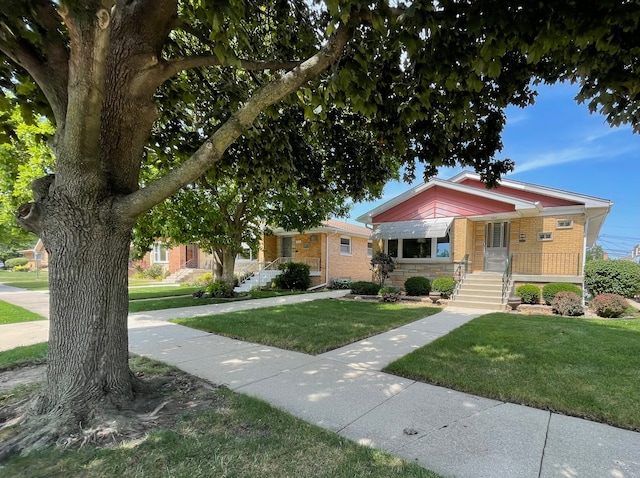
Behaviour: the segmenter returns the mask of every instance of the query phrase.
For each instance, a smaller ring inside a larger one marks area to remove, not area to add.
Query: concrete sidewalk
[[[133,352],[166,362],[213,382],[262,399],[294,415],[363,444],[380,448],[447,476],[466,477],[591,477],[640,478],[640,434],[580,419],[458,392],[382,373],[381,369],[395,359],[443,335],[485,312],[448,308],[442,312],[385,333],[318,356],[312,356],[227,338],[168,323],[165,319],[190,313],[184,308],[130,315],[130,347]],[[230,311],[230,303],[223,307],[189,308],[194,314],[205,315],[219,311]],[[294,298],[281,302],[310,300],[309,296],[286,296]],[[268,298],[272,302],[254,301],[252,307],[276,305]],[[236,302],[238,306],[247,307],[248,302]]]

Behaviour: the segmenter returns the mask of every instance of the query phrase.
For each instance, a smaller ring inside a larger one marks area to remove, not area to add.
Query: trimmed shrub
[[[441,298],[448,298],[452,295],[457,283],[452,277],[439,277],[434,279],[432,283],[432,290],[441,293]]]
[[[411,296],[419,296],[428,295],[431,289],[431,284],[428,278],[418,276],[410,277],[404,282],[404,288],[407,294]]]
[[[30,265],[26,264],[24,265],[18,265],[13,267],[12,270],[12,271],[17,272],[27,272],[31,271],[31,269]]]
[[[277,288],[295,290],[306,290],[311,286],[310,266],[303,263],[298,263],[290,262],[288,263],[280,264],[279,268],[283,272],[275,278],[275,283]]]
[[[350,289],[351,287],[351,281],[347,279],[332,279],[331,283],[329,287],[331,289],[337,290],[341,290]]]
[[[561,291],[556,294],[551,303],[552,308],[555,313],[565,316],[579,316],[584,314],[581,298],[579,295],[573,292],[565,291]]]
[[[580,287],[574,284],[568,283],[549,283],[544,286],[542,290],[542,295],[546,305],[552,305],[552,301],[559,292],[572,292],[582,298],[582,292]]]
[[[602,294],[616,294],[627,298],[631,298],[640,293],[640,264],[629,261],[621,260],[594,260],[589,262],[585,266],[585,277],[584,275],[585,286],[589,293],[595,296]]]
[[[23,266],[27,265],[29,261],[27,258],[23,257],[18,257],[20,258],[16,258],[8,259],[5,263],[5,268],[8,269],[13,269],[18,266]]]
[[[208,284],[206,290],[210,297],[221,298],[230,298],[234,296],[233,286],[227,282],[218,279]]]
[[[382,289],[380,285],[373,282],[365,281],[355,281],[350,284],[351,293],[357,295],[377,295],[379,290]]]
[[[614,318],[622,316],[629,305],[623,296],[616,294],[599,294],[591,301],[590,305],[593,310],[599,317],[610,318]]]
[[[537,285],[531,284],[525,284],[517,287],[515,292],[515,296],[520,297],[523,304],[538,304],[540,300],[540,289]]]

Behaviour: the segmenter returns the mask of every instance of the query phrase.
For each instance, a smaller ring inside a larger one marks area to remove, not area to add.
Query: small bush
[[[329,287],[330,289],[339,290],[343,290],[350,289],[351,287],[351,281],[348,279],[332,279],[331,283]]]
[[[18,257],[20,258],[16,258],[8,259],[5,263],[5,268],[8,269],[14,269],[14,271],[16,267],[24,266],[28,264],[29,260],[27,258],[23,257]]]
[[[351,293],[357,295],[377,295],[379,290],[382,289],[380,285],[373,282],[365,281],[356,281],[351,283],[350,287],[351,289]]]
[[[620,317],[624,314],[628,304],[624,297],[617,294],[599,294],[591,301],[590,305],[593,310],[599,317],[610,318]]]
[[[407,279],[404,283],[404,287],[407,295],[414,296],[419,296],[428,295],[431,290],[431,284],[428,278],[419,276],[415,276]]]
[[[383,302],[396,302],[400,301],[400,288],[393,286],[384,286],[377,292]]]
[[[449,298],[453,293],[457,284],[457,282],[451,277],[439,277],[434,279],[432,283],[432,289],[437,292],[440,292],[442,298]]]
[[[295,290],[307,290],[311,284],[310,269],[309,265],[302,263],[291,263],[280,264],[279,268],[283,272],[275,278],[275,283],[277,288]]]
[[[540,288],[533,284],[525,284],[517,287],[515,292],[515,296],[520,297],[523,304],[538,304],[540,300]]]
[[[378,252],[370,261],[372,271],[377,279],[380,286],[381,287],[390,274],[395,268],[396,263],[394,258],[387,254],[380,252]]]
[[[145,264],[140,263],[134,265],[136,272],[134,275],[135,278],[142,279],[149,279],[158,280],[166,277],[168,273],[161,264],[153,264],[147,267]]]
[[[206,286],[208,283],[213,282],[213,275],[210,271],[199,276],[193,281],[189,285],[196,286]]]
[[[585,266],[585,286],[589,293],[595,296],[602,294],[617,294],[623,297],[631,298],[635,295],[640,293],[640,264],[629,261],[621,260],[595,260],[588,262]]]
[[[581,298],[577,293],[566,291],[561,291],[556,294],[551,303],[552,308],[555,313],[565,316],[579,316],[585,314],[582,305]]]
[[[234,296],[233,285],[225,281],[218,279],[208,284],[206,290],[210,297],[221,298],[230,298]]]
[[[22,265],[14,266],[12,269],[13,271],[18,272],[27,272],[31,271],[31,267],[27,264],[26,265]]]
[[[544,286],[542,290],[542,295],[546,305],[553,305],[551,304],[557,293],[562,292],[570,292],[574,293],[580,297],[582,296],[582,292],[580,287],[574,284],[568,283],[549,283]]]

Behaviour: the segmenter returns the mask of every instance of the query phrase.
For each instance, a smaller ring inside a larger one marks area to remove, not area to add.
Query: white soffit
[[[378,224],[371,235],[371,239],[401,239],[424,238],[436,238],[446,236],[454,218],[434,218],[436,219],[413,220],[407,221],[389,222]]]

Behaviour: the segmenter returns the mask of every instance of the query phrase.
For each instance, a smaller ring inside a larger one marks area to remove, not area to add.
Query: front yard
[[[193,318],[172,320],[178,324],[234,338],[314,355],[322,353],[389,330],[441,311],[441,309],[422,305],[409,305],[375,302],[360,302],[329,299],[324,299],[307,303],[295,304]]]
[[[385,372],[482,396],[584,418],[634,430],[640,431],[640,320],[608,320],[582,319],[547,316],[520,316],[511,314],[493,313],[478,318],[387,366]]]

